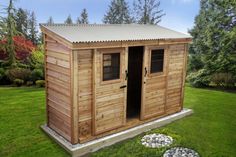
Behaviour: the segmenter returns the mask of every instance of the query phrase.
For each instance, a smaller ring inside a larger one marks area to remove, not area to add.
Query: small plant
[[[0,85],[7,85],[11,84],[11,81],[7,78],[6,74],[6,70],[4,68],[0,68]]]
[[[230,73],[216,73],[211,76],[211,81],[217,85],[219,87],[226,87],[230,88],[231,86],[231,88],[235,86],[234,85],[236,81],[233,77],[234,76]]]
[[[5,70],[2,68],[0,68],[0,81],[5,75]]]
[[[13,81],[16,86],[19,87],[23,85],[24,84],[24,80],[20,79],[16,79]]]
[[[38,80],[35,82],[37,87],[45,87],[45,80]]]
[[[34,69],[31,74],[31,80],[33,81],[40,80],[44,79],[44,74],[42,69]]]
[[[39,46],[39,48],[33,51],[29,58],[29,62],[32,69],[44,69],[44,53],[43,48],[40,48]],[[42,45],[41,47],[43,47]]]
[[[33,81],[27,81],[26,84],[28,86],[32,86],[33,85]]]
[[[209,86],[210,81],[210,77],[208,72],[204,69],[202,69],[196,72],[193,72],[188,75],[187,80],[190,84],[191,86],[200,88],[201,87],[205,87]]]
[[[20,79],[26,81],[28,81],[30,76],[31,72],[29,69],[21,68],[14,68],[7,70],[6,73],[7,78],[13,82],[14,82],[15,79]]]

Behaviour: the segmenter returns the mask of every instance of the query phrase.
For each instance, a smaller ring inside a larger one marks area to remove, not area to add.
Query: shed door
[[[111,130],[115,129],[124,125],[126,121],[126,99],[127,83],[126,79],[127,61],[127,53],[125,53],[125,49],[99,49],[94,51],[94,101],[93,105],[94,109],[93,122],[94,122],[93,129],[95,135]]]
[[[142,120],[163,115],[165,112],[166,89],[167,81],[166,77],[167,63],[167,53],[168,53],[167,49],[160,47],[145,47],[143,73],[143,80],[142,93],[141,114],[141,118]]]

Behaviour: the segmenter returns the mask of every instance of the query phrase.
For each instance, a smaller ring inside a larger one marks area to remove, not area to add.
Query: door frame
[[[140,116],[140,120],[145,120],[144,112],[145,106],[145,85],[148,73],[147,66],[148,68],[148,47],[146,46],[144,46],[143,58],[142,73],[142,79],[141,94],[141,107]]]

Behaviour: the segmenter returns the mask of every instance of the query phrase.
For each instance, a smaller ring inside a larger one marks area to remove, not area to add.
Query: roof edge
[[[50,26],[82,26],[86,27],[84,26],[89,27],[87,26],[91,27],[100,26],[102,27],[107,26],[126,26],[130,25],[137,26],[157,26],[163,29],[168,29],[166,30],[172,31],[177,33],[182,34],[186,36],[189,36],[189,38],[192,38],[191,35],[181,32],[174,30],[170,28],[159,25],[149,24],[138,24],[134,23],[128,24],[70,24],[58,23],[50,24],[44,23],[40,23],[40,25],[45,27]]]
[[[65,38],[47,27],[48,26],[92,26],[108,26],[115,25],[113,26],[130,25],[146,25],[144,24],[52,24],[40,23],[40,28],[44,34],[48,34],[49,36],[53,38],[54,36],[54,39],[72,49],[78,45],[86,45],[106,43],[119,42],[124,43],[131,42],[135,42],[146,41],[144,42],[153,41],[157,41],[155,42],[164,41],[172,41],[176,43],[178,43],[178,41],[185,41],[180,43],[185,43],[187,44],[192,42],[192,38],[191,36],[174,30],[158,25],[149,25],[152,26],[156,26],[160,27],[164,29],[168,29],[168,30],[183,34],[188,37],[178,38],[171,38],[153,39],[143,39],[125,40],[114,40],[96,41],[80,41],[82,42],[71,41]]]
[[[80,49],[91,49],[108,48],[127,47],[134,46],[152,46],[156,45],[160,46],[167,45],[184,44],[188,44],[192,42],[192,38],[179,38],[177,39],[163,39],[147,40],[143,40],[125,41],[113,41],[95,42],[81,42],[73,43],[73,50]]]
[[[192,42],[192,37],[188,37],[190,38],[169,38],[153,39],[140,39],[124,40],[111,40],[95,41],[86,41],[72,42],[72,44],[75,44],[86,43],[84,44],[88,43],[92,43],[90,44],[95,43],[99,43],[114,42],[134,42],[149,41],[153,41],[168,40],[175,41],[180,40],[184,40],[182,39],[189,41],[185,43],[189,43]]]
[[[42,24],[40,23],[39,25],[41,30],[44,34],[48,35],[59,42],[68,47],[71,48],[73,47],[73,43],[65,38],[61,36],[55,32],[49,29]]]

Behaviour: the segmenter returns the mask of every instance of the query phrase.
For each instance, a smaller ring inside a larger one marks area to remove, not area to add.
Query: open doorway
[[[140,117],[141,105],[141,99],[142,79],[142,73],[143,55],[144,47],[142,46],[138,46],[140,47],[129,47],[128,54],[128,79],[127,98],[127,116],[126,114],[127,119],[138,118]]]

